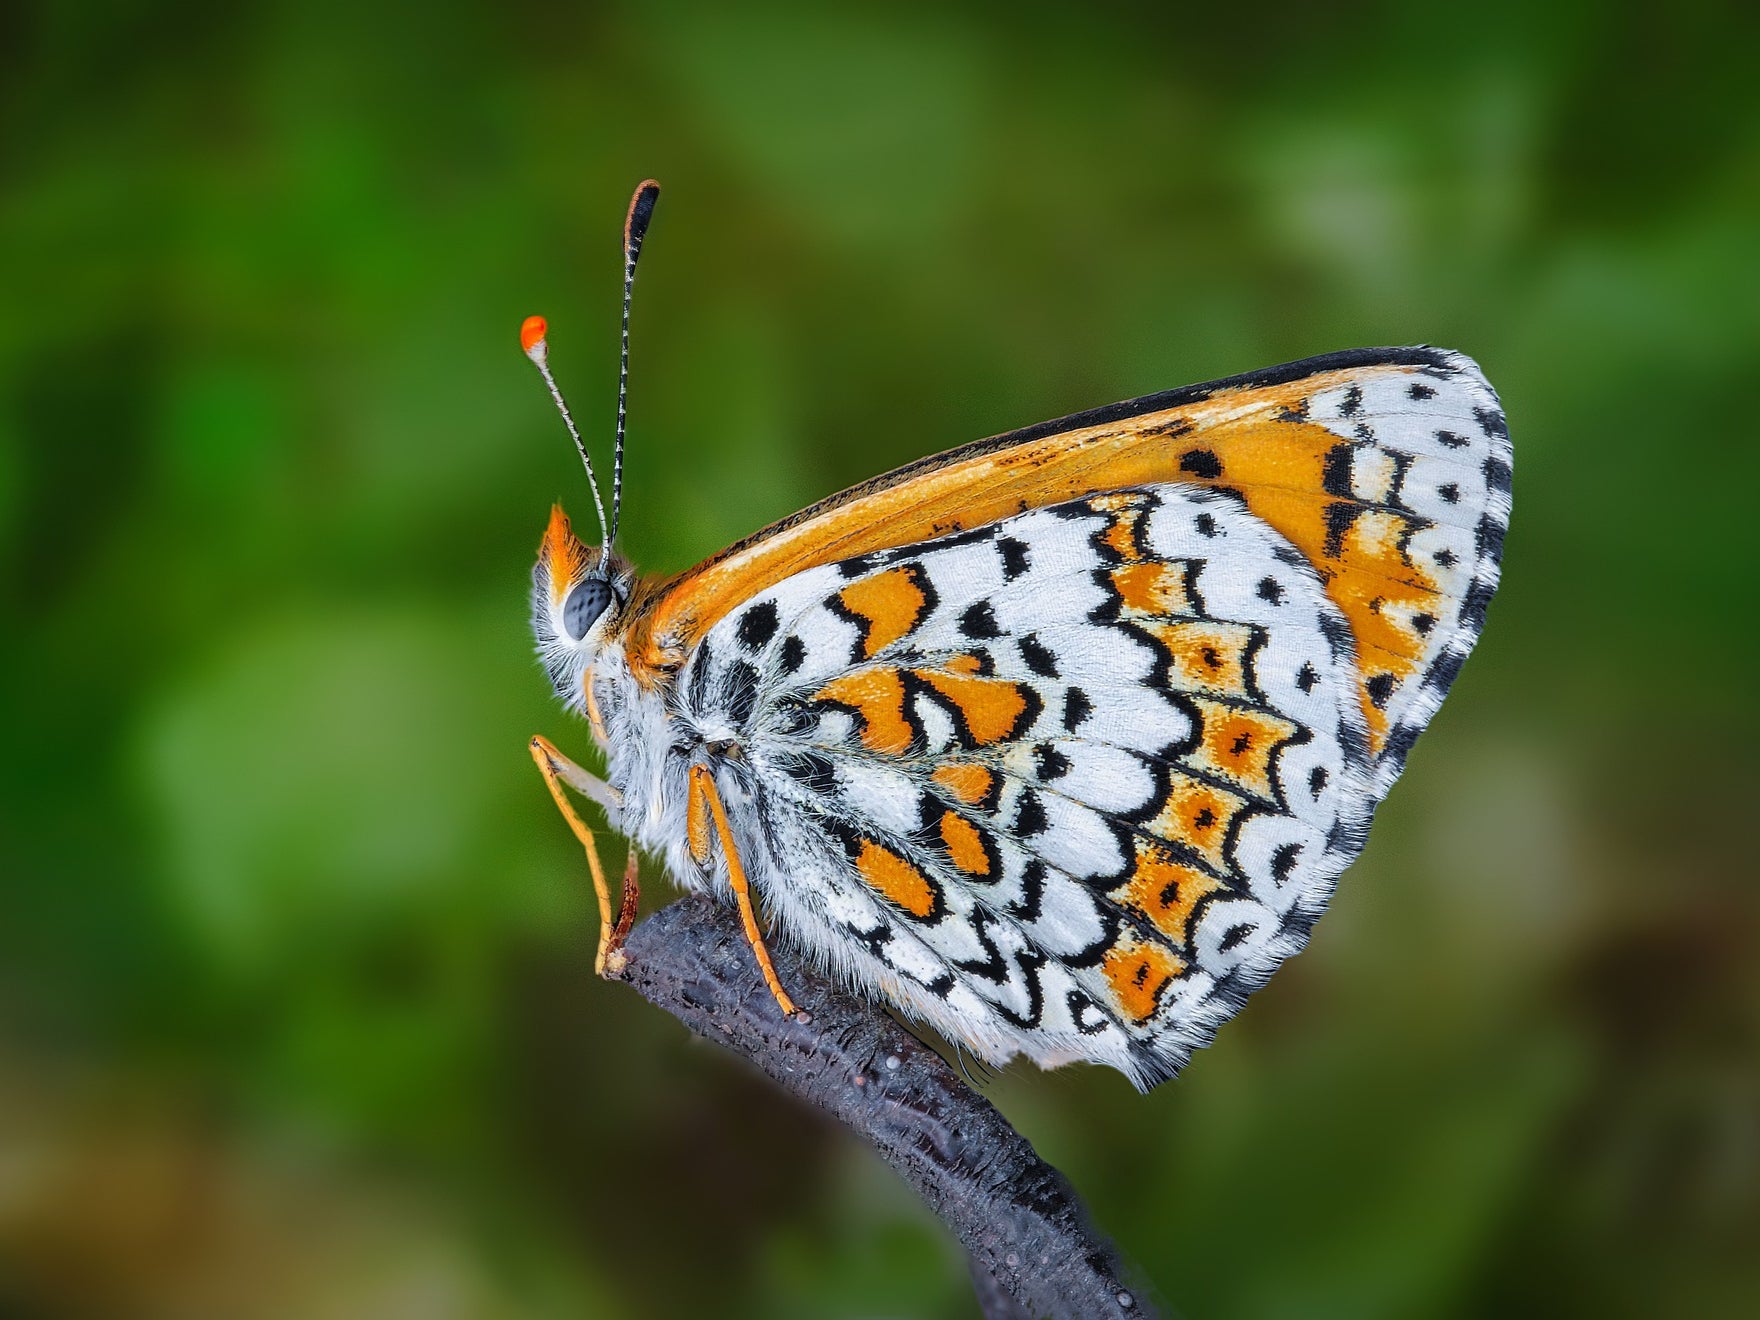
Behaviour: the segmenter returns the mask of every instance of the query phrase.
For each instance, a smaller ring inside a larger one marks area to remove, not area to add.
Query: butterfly
[[[1383,799],[1483,629],[1511,508],[1511,443],[1497,396],[1469,358],[1426,346],[1341,352],[1098,408],[930,456],[820,501],[672,577],[642,576],[617,551],[633,274],[660,189],[650,180],[637,190],[625,222],[622,347],[612,499],[607,521],[590,458],[549,370],[545,322],[530,317],[521,333],[585,461],[600,521],[600,545],[587,545],[555,507],[534,569],[533,622],[540,656],[563,703],[586,719],[608,765],[601,780],[537,737],[532,754],[587,855],[600,905],[599,971],[614,970],[635,909],[635,848],[659,855],[674,881],[737,906],[758,967],[785,1014],[796,1011],[765,944],[784,939],[845,985],[881,1000],[994,1065],[1022,1054],[1047,1068],[1082,1060],[1118,1068],[1143,1090],[1173,1074],[1309,936]],[[592,833],[572,807],[564,786],[597,803],[634,845],[616,920]]]

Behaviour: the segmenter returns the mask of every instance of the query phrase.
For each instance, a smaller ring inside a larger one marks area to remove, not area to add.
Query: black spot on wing
[[[1436,432],[1436,438],[1445,448],[1458,449],[1467,447],[1470,442],[1464,437],[1452,431],[1445,429],[1441,429]]]
[[[1021,875],[1021,898],[1006,905],[1006,913],[1027,922],[1036,921],[1041,916],[1047,873],[1044,863],[1036,857],[1026,862]]]
[[[1001,630],[996,620],[991,603],[987,600],[979,600],[967,608],[961,615],[958,622],[959,630],[968,637],[976,639],[989,639],[1001,636]]]
[[[1177,417],[1166,422],[1144,427],[1137,433],[1143,437],[1153,437],[1176,438],[1189,433],[1195,429],[1195,424],[1187,417]]]
[[[767,644],[776,632],[779,622],[777,606],[773,601],[764,601],[750,607],[740,616],[737,631],[740,643],[750,650],[758,650]]]
[[[1474,410],[1474,416],[1486,437],[1507,439],[1509,434],[1504,416],[1495,409],[1477,406]]]
[[[938,538],[924,545],[902,547],[890,553],[902,559],[921,552],[925,549],[943,550],[963,546],[987,543],[995,539],[998,529],[994,523],[980,527],[954,532]]]
[[[1084,692],[1079,688],[1071,687],[1066,692],[1062,717],[1063,727],[1072,733],[1088,716],[1092,710],[1092,703]]]
[[[1034,746],[1033,753],[1036,773],[1041,782],[1052,782],[1061,778],[1069,772],[1071,765],[1070,759],[1050,743],[1041,743]]]
[[[1110,1025],[1110,1020],[1087,995],[1072,989],[1066,996],[1066,1008],[1077,1031],[1083,1035],[1096,1035],[1105,1031]]]
[[[1181,472],[1186,472],[1203,479],[1215,479],[1221,477],[1223,470],[1222,462],[1213,451],[1205,449],[1193,449],[1185,452],[1181,457],[1179,468]]]
[[[970,928],[974,939],[988,956],[983,959],[956,960],[955,966],[964,973],[978,977],[997,985],[1003,985],[1007,979],[1007,966],[999,949],[988,933],[991,926],[1001,924],[999,919],[982,906],[975,906],[970,915]]]
[[[1353,653],[1354,640],[1348,624],[1339,616],[1329,613],[1322,613],[1318,619],[1320,630],[1329,645],[1333,658],[1338,659]]]
[[[1351,498],[1353,494],[1351,480],[1354,446],[1348,443],[1342,443],[1332,447],[1326,454],[1322,466],[1322,488],[1327,494],[1341,498]]]
[[[839,796],[837,776],[834,767],[828,759],[815,753],[790,750],[771,752],[770,762],[815,796],[834,801]]]
[[[1450,648],[1443,651],[1431,665],[1424,678],[1424,686],[1445,693],[1452,684],[1464,664],[1465,654],[1459,650]]]
[[[1005,536],[998,539],[997,547],[1001,557],[1005,581],[1014,581],[1027,572],[1030,566],[1030,555],[1028,546],[1022,541],[1013,537]]]
[[[1506,493],[1510,492],[1512,487],[1512,470],[1510,464],[1496,455],[1485,458],[1482,468],[1490,490]]]
[[[1462,601],[1459,616],[1462,627],[1475,634],[1483,630],[1489,603],[1495,590],[1494,584],[1476,579],[1469,587]]]
[[[1378,709],[1384,708],[1394,689],[1396,682],[1394,675],[1384,672],[1373,675],[1367,679],[1364,686],[1372,704]]]
[[[1057,678],[1059,674],[1055,658],[1051,651],[1040,642],[1035,634],[1026,634],[1018,639],[1017,645],[1024,662],[1033,673],[1042,677]]]
[[[1414,382],[1408,388],[1408,397],[1416,402],[1429,399],[1436,395],[1435,389],[1420,382]]]
[[[1325,506],[1324,515],[1325,535],[1323,553],[1329,558],[1337,558],[1342,554],[1344,538],[1364,507],[1359,504],[1345,501],[1335,501]]]
[[[1039,795],[1029,788],[1023,791],[1014,806],[1014,831],[1017,838],[1029,839],[1038,834],[1043,834],[1051,823],[1045,816],[1045,804],[1039,800]]]
[[[784,641],[780,650],[780,662],[784,673],[792,674],[800,670],[805,658],[805,647],[800,636],[790,634]]]
[[[1337,727],[1335,736],[1344,758],[1347,763],[1358,766],[1368,766],[1369,760],[1367,734],[1361,727],[1349,724],[1341,719]]]
[[[1271,873],[1278,884],[1286,882],[1300,857],[1303,847],[1302,843],[1288,843],[1279,847],[1273,852],[1270,862]]]
[[[1391,730],[1379,758],[1381,762],[1402,766],[1421,732],[1421,727],[1410,724],[1402,723]]]

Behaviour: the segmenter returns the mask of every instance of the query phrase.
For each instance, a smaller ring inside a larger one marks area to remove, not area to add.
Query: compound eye
[[[611,602],[613,594],[610,584],[602,578],[588,578],[577,585],[566,598],[563,608],[563,621],[565,629],[573,640],[580,641],[605,611]]]

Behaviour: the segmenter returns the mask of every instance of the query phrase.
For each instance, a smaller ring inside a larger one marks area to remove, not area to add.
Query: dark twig
[[[786,1021],[761,980],[734,911],[697,896],[675,902],[637,926],[609,972],[696,1032],[746,1057],[794,1095],[828,1112],[868,1142],[928,1202],[968,1252],[985,1316],[1139,1317],[1150,1313],[1136,1290],[1123,1285],[1121,1261],[1110,1243],[1094,1229],[1071,1187],[987,1101],[963,1084],[943,1060],[882,1011],[838,990],[813,973],[784,946],[773,949],[778,972],[810,1019]]]

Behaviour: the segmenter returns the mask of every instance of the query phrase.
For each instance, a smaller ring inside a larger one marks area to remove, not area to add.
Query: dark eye
[[[565,628],[572,639],[578,641],[582,639],[607,608],[612,600],[613,592],[608,582],[601,578],[588,578],[577,585],[566,598],[563,608],[563,620]]]

